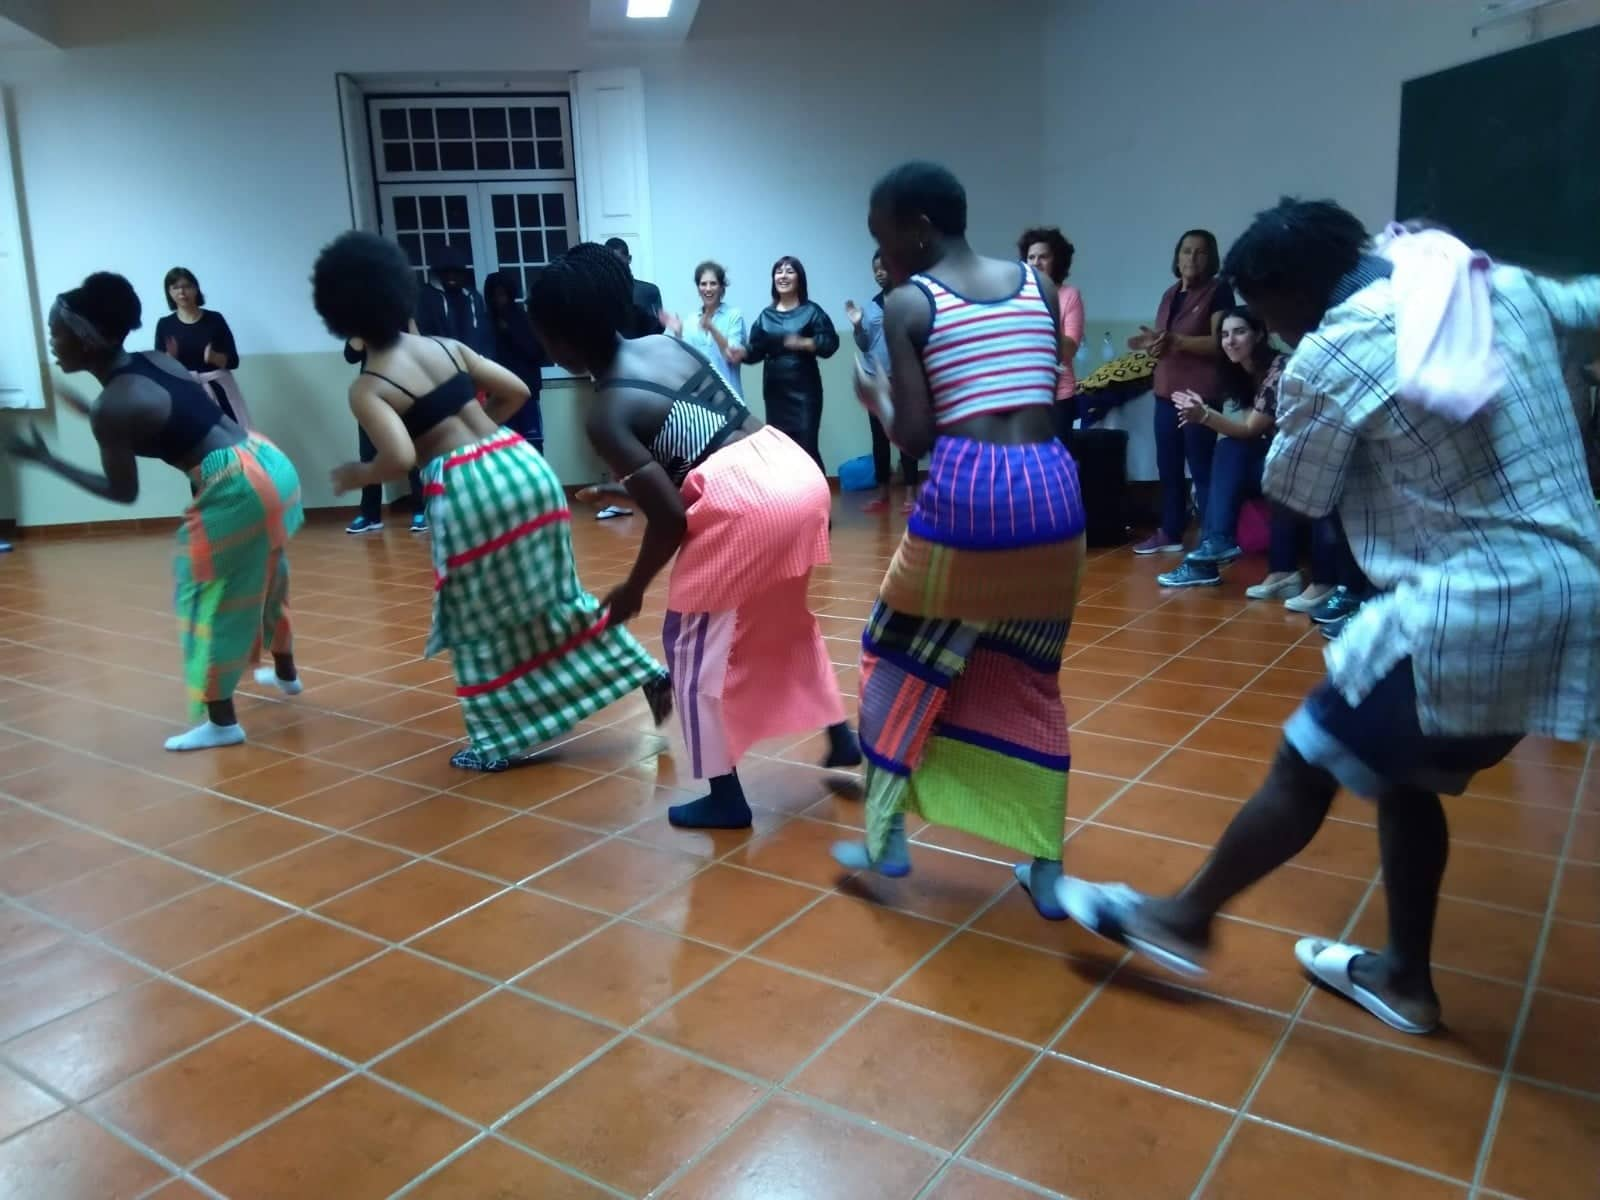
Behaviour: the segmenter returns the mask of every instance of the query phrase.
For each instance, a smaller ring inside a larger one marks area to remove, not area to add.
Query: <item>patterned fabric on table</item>
[[[434,621],[425,653],[449,649],[466,726],[473,750],[484,760],[508,759],[562,733],[661,673],[661,668],[625,628],[610,627],[600,604],[579,583],[570,537],[570,515],[560,483],[543,458],[519,434],[502,429],[493,436],[430,461],[423,470],[435,574]]]
[[[1265,464],[1263,488],[1274,501],[1316,518],[1337,508],[1356,560],[1383,594],[1364,605],[1327,652],[1330,680],[1351,705],[1358,704],[1395,665],[1412,657],[1420,727],[1430,734],[1535,733],[1573,741],[1600,737],[1600,523],[1587,482],[1580,437],[1562,370],[1560,339],[1600,326],[1600,276],[1558,283],[1512,267],[1493,268],[1494,346],[1506,368],[1506,387],[1463,425],[1397,397],[1393,293],[1383,260],[1363,260],[1316,331],[1304,338],[1283,370],[1276,433]]]
[[[832,500],[827,481],[812,459],[786,435],[771,426],[722,447],[689,473],[682,489],[688,527],[670,575],[664,642],[693,777],[703,779],[728,774],[752,745],[768,738],[811,732],[845,720],[835,671],[807,597],[811,570],[829,560],[828,524]]]
[[[241,444],[209,453],[192,474],[195,494],[177,533],[175,602],[191,713],[196,720],[206,715],[206,702],[230,699],[244,671],[258,660],[265,640],[276,654],[293,653],[287,601],[289,578],[285,547],[304,522],[298,477],[292,463],[272,443],[254,435]]]
[[[861,739],[867,758],[867,825],[869,853],[882,857],[894,816],[909,811],[1040,858],[1060,858],[1071,750],[1058,675],[1082,571],[1084,518],[1075,465],[1060,443],[1008,447],[944,437],[936,445],[928,479],[862,639]]]

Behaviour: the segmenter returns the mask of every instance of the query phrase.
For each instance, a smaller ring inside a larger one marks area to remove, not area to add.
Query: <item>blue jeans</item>
[[[1209,500],[1202,509],[1202,538],[1231,545],[1235,543],[1240,509],[1246,499],[1260,496],[1263,470],[1268,442],[1267,438],[1238,439],[1224,436],[1217,443],[1212,456]]]
[[[1187,527],[1188,486],[1183,474],[1186,461],[1195,489],[1196,503],[1200,510],[1203,522],[1210,487],[1213,450],[1217,435],[1212,429],[1198,425],[1179,426],[1176,408],[1170,399],[1157,396],[1154,410],[1154,432],[1162,501],[1162,533],[1173,541],[1179,541]]]

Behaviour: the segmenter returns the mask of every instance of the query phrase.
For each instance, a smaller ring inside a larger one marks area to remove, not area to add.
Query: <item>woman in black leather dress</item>
[[[809,299],[804,267],[797,258],[785,256],[775,262],[772,272],[772,305],[763,310],[750,328],[741,362],[766,364],[762,377],[766,422],[789,436],[824,470],[819,447],[823,392],[818,359],[831,357],[838,349],[841,341],[827,312]]]

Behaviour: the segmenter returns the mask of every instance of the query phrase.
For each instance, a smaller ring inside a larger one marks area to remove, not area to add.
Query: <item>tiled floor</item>
[[[686,777],[637,702],[616,706],[537,766],[488,778],[454,771],[446,760],[461,731],[444,665],[420,661],[431,586],[421,545],[401,530],[360,542],[317,524],[294,547],[296,605],[308,690],[298,701],[244,700],[248,747],[178,758],[160,747],[182,721],[163,538],[23,543],[0,573],[0,1198],[46,1200],[258,1198],[466,1200],[660,1195],[698,1200],[954,1200],[1517,1196],[1529,1200],[1594,1200],[1600,1186],[1600,787],[1587,747],[1529,743],[1450,808],[1456,839],[1436,947],[1450,1031],[1407,1041],[1303,983],[1289,951],[1297,931],[1382,938],[1371,811],[1349,799],[1304,857],[1239,902],[1209,980],[1181,989],[1066,926],[1038,921],[993,847],[935,828],[918,835],[916,875],[896,885],[840,878],[825,850],[861,820],[854,781],[815,770],[816,740],[772,746],[744,772],[759,813],[753,834],[682,835],[663,816]],[[1075,727],[1068,869],[1160,888],[1181,881],[1262,774],[1282,720],[1317,677],[1321,645],[1302,620],[1242,599],[1245,565],[1218,591],[1162,595],[1152,578],[1165,564],[1114,552],[1092,560],[1063,678]],[[835,563],[814,588],[843,686],[854,692],[856,641],[893,534],[841,508]],[[637,531],[583,521],[576,532],[586,582],[598,592],[620,577]]]

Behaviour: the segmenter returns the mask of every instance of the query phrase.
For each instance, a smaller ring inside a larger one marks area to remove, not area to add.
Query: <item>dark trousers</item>
[[[888,487],[891,477],[891,459],[892,447],[889,437],[877,417],[868,413],[872,440],[872,452],[876,483],[881,488]],[[906,488],[915,488],[918,481],[918,466],[916,461],[902,452],[901,457],[901,470]]]
[[[1186,462],[1193,481],[1196,501],[1203,521],[1210,488],[1212,458],[1217,436],[1212,429],[1194,424],[1180,427],[1176,408],[1169,399],[1157,397],[1155,402],[1154,429],[1162,502],[1162,532],[1173,541],[1180,540],[1187,527],[1188,483],[1183,475]]]
[[[1263,471],[1268,442],[1265,438],[1240,439],[1222,436],[1215,446],[1212,457],[1209,498],[1202,507],[1202,538],[1231,544],[1235,541],[1240,510],[1245,500],[1260,496]]]
[[[1274,504],[1272,514],[1268,561],[1269,572],[1288,572],[1298,569],[1303,547],[1309,541],[1310,577],[1313,584],[1344,586],[1358,596],[1366,597],[1373,590],[1354,557],[1336,512],[1321,518],[1309,518]]]
[[[381,522],[383,514],[383,485],[375,484],[362,489],[360,509],[361,516],[371,523]],[[358,427],[359,437],[359,458],[362,463],[374,461],[377,451],[365,430]],[[420,510],[423,502],[423,492],[419,470],[414,467],[409,476],[413,504]]]

